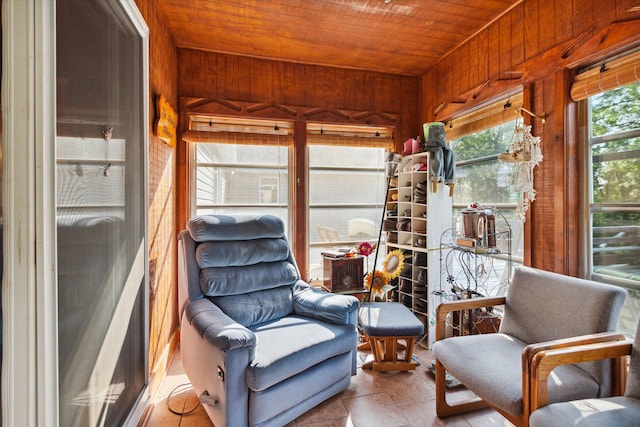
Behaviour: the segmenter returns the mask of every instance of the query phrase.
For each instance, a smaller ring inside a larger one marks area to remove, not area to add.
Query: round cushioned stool
[[[417,364],[411,360],[416,337],[422,335],[424,327],[421,321],[403,304],[396,302],[374,302],[370,303],[362,303],[359,309],[358,318],[360,327],[364,333],[364,343],[359,346],[359,350],[371,350],[375,359],[362,365],[362,369],[372,369],[378,371],[395,371],[414,370]],[[397,351],[404,349],[404,357],[400,358]],[[399,341],[405,341],[403,346]]]

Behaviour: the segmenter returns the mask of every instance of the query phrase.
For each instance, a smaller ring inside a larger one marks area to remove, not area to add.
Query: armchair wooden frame
[[[446,417],[488,407],[492,407],[516,426],[528,427],[530,414],[536,409],[548,403],[547,386],[548,378],[553,368],[562,364],[568,364],[611,358],[617,360],[613,365],[614,390],[617,394],[624,386],[626,359],[622,353],[624,348],[630,350],[630,344],[625,341],[624,335],[616,332],[605,332],[564,339],[531,344],[524,348],[522,354],[522,414],[514,416],[502,409],[494,406],[478,397],[451,405],[447,402],[446,375],[446,367],[436,359],[435,363],[436,401],[436,412],[439,417]],[[441,303],[436,309],[436,340],[445,339],[447,319],[450,312],[461,311],[505,305],[506,297],[486,297]],[[593,347],[594,355],[575,355],[571,350],[578,348],[589,349]],[[596,354],[601,355],[600,359],[596,359]],[[602,348],[596,352],[595,348]],[[619,344],[619,348],[613,344]]]
[[[628,360],[631,353],[633,341],[629,340],[622,340],[618,341],[603,342],[539,351],[533,356],[531,366],[531,413],[546,403],[548,399],[548,376],[554,368],[562,365],[609,359],[613,359],[613,396],[623,396],[625,389]]]

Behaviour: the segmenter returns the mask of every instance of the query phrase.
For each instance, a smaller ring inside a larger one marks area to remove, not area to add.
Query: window
[[[307,213],[307,280],[322,279],[322,250],[329,248],[352,247],[363,241],[377,242],[385,194],[384,154],[393,147],[390,129],[381,127],[307,123],[308,162]],[[290,198],[291,155],[294,142],[292,124],[262,120],[201,116],[190,116],[189,129],[182,138],[193,144],[195,157],[192,179],[193,197],[191,210],[193,214],[260,212],[280,217],[290,231],[290,216],[294,210],[306,208],[292,205]]]
[[[321,252],[328,248],[353,247],[363,241],[377,243],[386,187],[384,168],[385,151],[392,149],[391,130],[381,128],[346,126],[336,126],[309,124],[307,128],[308,156],[309,161],[308,178],[308,228],[309,244],[308,255],[310,280],[322,278],[322,261]],[[387,252],[380,248],[378,256],[383,256]]]
[[[230,123],[229,120],[208,118],[201,120],[197,118],[192,118],[190,129],[201,134],[200,142],[195,143],[196,162],[194,173],[195,201],[192,210],[197,214],[258,212],[278,216],[288,225],[289,197],[289,155],[293,140],[289,124],[252,120],[242,120],[242,123]]]
[[[513,261],[523,262],[523,223],[517,219],[515,214],[520,193],[515,190],[513,183],[515,177],[511,164],[497,160],[500,154],[506,152],[513,138],[517,115],[514,110],[522,105],[522,95],[520,94],[506,101],[502,101],[452,121],[447,129],[447,138],[456,155],[456,182],[453,203],[455,220],[458,212],[472,203],[498,209],[506,218],[511,228],[512,238],[511,247]]]
[[[632,333],[636,324],[635,320],[640,313],[640,83],[634,83],[589,97],[582,105],[586,110],[587,129],[586,142],[587,168],[584,181],[587,189],[585,208],[588,213],[584,226],[588,240],[584,246],[589,249],[585,254],[587,276],[593,279],[619,285],[629,289],[629,296],[621,317],[620,328],[624,333]]]

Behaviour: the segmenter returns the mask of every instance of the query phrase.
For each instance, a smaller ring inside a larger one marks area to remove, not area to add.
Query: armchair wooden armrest
[[[487,297],[466,299],[442,303],[436,308],[436,334],[435,339],[438,340],[445,338],[446,324],[446,320],[447,316],[450,312],[501,305],[505,304],[506,299],[503,295],[502,297]]]
[[[567,340],[558,340],[564,342],[554,347],[542,348],[532,354],[529,364],[530,370],[528,381],[530,381],[530,401],[531,413],[540,407],[545,406],[548,402],[548,378],[553,369],[562,365],[609,359],[613,359],[613,395],[622,395],[624,391],[624,386],[626,375],[627,356],[631,355],[632,341],[626,340],[622,334],[612,332],[608,333],[594,334]],[[572,340],[577,344],[565,345],[564,341]]]
[[[535,355],[542,351],[583,345],[625,340],[624,334],[617,332],[601,332],[603,333],[598,333],[572,337],[556,340],[537,343],[527,345],[524,349],[522,355],[523,372],[525,372],[529,375],[531,367],[531,363]]]

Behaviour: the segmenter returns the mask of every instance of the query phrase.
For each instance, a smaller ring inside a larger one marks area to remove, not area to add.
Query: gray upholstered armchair
[[[520,266],[515,268],[506,297],[494,297],[463,300],[441,304],[437,311],[436,340],[433,349],[436,360],[436,410],[439,417],[462,413],[490,405],[517,426],[527,426],[532,408],[541,407],[548,403],[611,395],[615,388],[613,372],[616,364],[611,361],[590,362],[585,364],[560,366],[549,376],[539,378],[549,388],[546,395],[537,392],[539,384],[530,375],[535,356],[550,349],[582,344],[621,340],[625,337],[615,331],[620,311],[627,293],[618,287]],[[498,333],[445,338],[445,328],[449,312],[504,305],[504,315]],[[481,398],[451,405],[446,400],[446,384],[445,375],[447,371]]]
[[[179,305],[181,317],[181,353],[184,369],[215,427],[230,426],[282,426],[323,401],[348,387],[352,375],[356,374],[357,338],[356,324],[358,304],[357,298],[325,293],[315,289],[302,281],[285,235],[284,225],[279,218],[267,215],[212,215],[192,218],[179,236]]]
[[[589,360],[600,360],[610,358],[623,358],[619,372],[620,384],[624,385],[622,379],[625,375],[626,356],[630,355],[629,362],[629,367],[623,395],[621,389],[615,390],[614,397],[580,400],[550,404],[534,411],[530,418],[530,427],[601,427],[640,426],[640,323],[639,321],[633,343],[629,340],[571,347],[555,350],[550,350],[540,354],[536,363],[536,369],[531,374],[535,377],[557,366]]]

